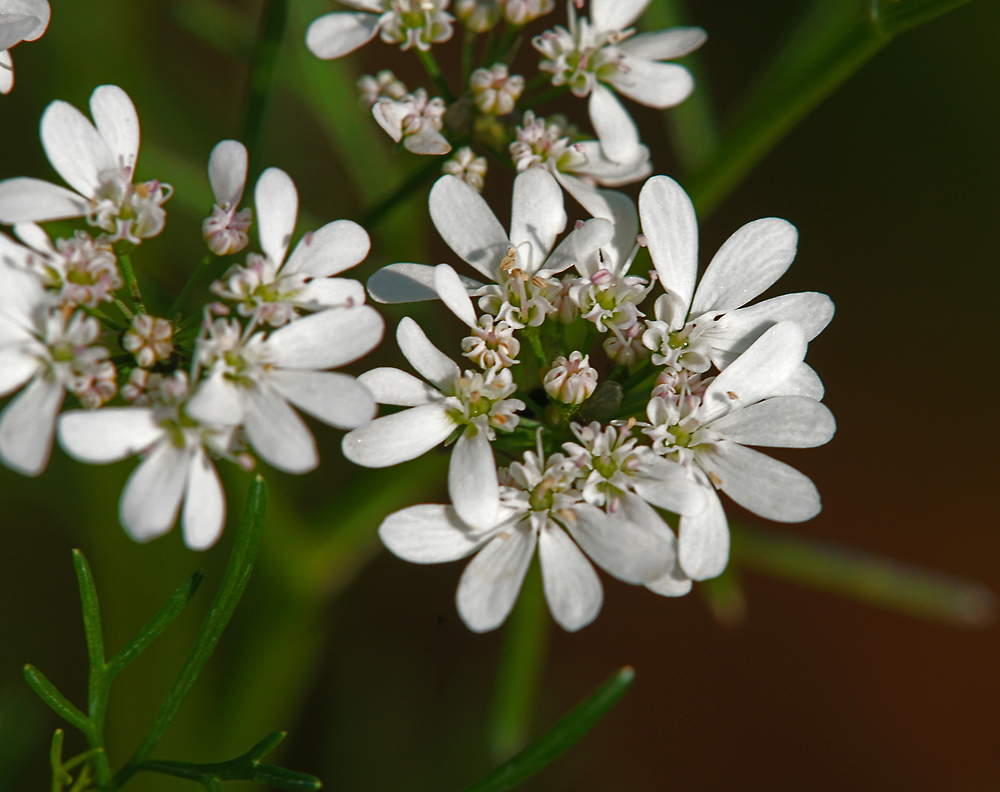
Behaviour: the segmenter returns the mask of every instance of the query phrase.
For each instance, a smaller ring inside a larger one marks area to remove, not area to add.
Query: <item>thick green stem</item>
[[[149,757],[207,662],[232,616],[249,580],[259,547],[267,498],[266,486],[262,477],[258,476],[250,487],[230,558],[221,584],[204,623],[200,629],[194,646],[149,732],[136,752],[115,777],[112,789],[118,789],[138,770],[140,765]]]
[[[490,748],[494,759],[504,760],[523,747],[526,743],[541,677],[544,670],[548,642],[549,624],[540,571],[537,560],[529,571],[514,610],[507,625],[504,645],[499,664],[491,720]]]
[[[287,21],[287,0],[265,0],[261,14],[257,40],[251,60],[247,82],[246,105],[242,134],[242,138],[249,152],[250,164],[249,172],[257,173],[256,161],[259,155],[261,134],[267,103],[273,83],[282,39]]]

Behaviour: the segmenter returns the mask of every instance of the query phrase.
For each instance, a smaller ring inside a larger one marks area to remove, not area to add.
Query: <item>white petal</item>
[[[373,117],[382,129],[398,144],[403,138],[403,125],[407,117],[413,114],[414,110],[412,102],[405,102],[385,99],[375,103],[371,109]]]
[[[443,442],[450,436],[457,426],[441,404],[431,404],[407,409],[375,420],[348,433],[343,440],[342,449],[345,457],[356,464],[366,467],[377,468],[387,467],[416,458]]]
[[[705,312],[730,310],[742,306],[763,292],[780,278],[788,268],[795,256],[797,245],[797,231],[793,225],[779,218],[765,218],[744,225],[727,240],[713,258],[702,278],[691,307],[693,317]]]
[[[273,355],[273,364],[285,368],[312,369],[326,369],[341,366],[358,359],[373,349],[381,341],[384,330],[384,322],[379,314],[367,304],[355,307],[335,308],[321,311],[288,324],[271,333],[266,342]]]
[[[802,329],[808,342],[824,329],[833,317],[834,306],[828,295],[811,292],[782,295],[751,306],[730,311],[719,319],[712,331],[713,361],[722,368],[729,364],[735,356],[743,352],[771,326],[780,321],[795,321]],[[716,362],[716,356],[722,363]]]
[[[367,282],[368,292],[374,301],[381,303],[402,303],[438,299],[434,284],[434,267],[413,263],[394,263],[382,268],[374,273]]]
[[[103,85],[94,90],[90,100],[90,110],[97,130],[107,145],[116,163],[125,168],[134,168],[140,145],[140,132],[139,121],[134,105],[124,90],[114,85]]]
[[[358,379],[372,394],[376,402],[380,404],[404,406],[417,406],[429,404],[439,400],[441,394],[419,379],[398,369],[386,367],[381,367],[364,372]]]
[[[183,534],[186,546],[194,550],[204,550],[215,544],[222,532],[225,522],[226,505],[224,491],[217,471],[200,444],[193,448],[188,464],[187,478],[182,517]]]
[[[819,401],[823,399],[825,391],[822,381],[813,369],[803,362],[798,366],[784,383],[774,392],[771,396],[804,396]]]
[[[712,430],[720,433],[727,439],[743,445],[804,448],[820,446],[832,440],[836,427],[834,417],[828,408],[816,400],[803,396],[775,396],[726,415],[712,423]]]
[[[458,439],[455,444],[449,466],[448,486],[449,494],[456,512],[465,523],[476,528],[489,528],[496,524],[499,512],[499,488],[496,465],[489,441],[483,431],[470,436],[468,428]]]
[[[679,526],[678,555],[680,564],[685,573],[694,580],[704,580],[716,577],[723,572],[728,562],[730,547],[730,537],[727,520],[721,501],[712,489],[705,487],[706,495],[706,508],[696,515],[685,515],[681,518]]]
[[[414,563],[444,563],[464,558],[476,551],[494,534],[494,530],[477,531],[464,524],[452,507],[438,504],[420,504],[389,514],[378,528],[379,536],[387,548],[398,557]]]
[[[630,115],[612,91],[598,82],[591,93],[588,105],[589,116],[603,150],[608,158],[616,163],[633,162],[640,152],[640,142],[637,128]]]
[[[38,179],[26,177],[20,177],[0,181],[0,223],[11,224],[26,222],[38,222],[84,216],[88,210],[88,203],[76,193],[51,183]]]
[[[675,106],[688,98],[694,89],[694,80],[691,74],[685,67],[671,63],[662,63],[641,58],[625,57],[621,64],[625,70],[611,72],[607,79],[615,88],[617,92],[647,106],[663,109]]]
[[[781,322],[768,329],[751,347],[718,375],[706,391],[703,401],[703,415],[706,422],[734,409],[754,403],[774,394],[802,363],[807,347],[802,330],[793,322]]]
[[[12,90],[14,82],[14,73],[11,55],[7,49],[0,52],[0,95],[6,95]]]
[[[352,307],[363,304],[365,300],[365,290],[360,282],[352,279],[344,278],[330,278],[322,277],[310,280],[305,285],[296,295],[295,304],[309,310],[316,311],[341,307]]]
[[[367,43],[377,34],[379,18],[376,14],[365,13],[335,12],[321,16],[312,22],[306,32],[306,43],[309,50],[317,57],[323,59],[335,59],[347,54]]]
[[[656,268],[663,289],[678,296],[686,307],[690,306],[697,276],[698,248],[698,230],[694,207],[686,193],[677,182],[665,176],[653,176],[642,188],[639,198],[639,211],[643,233],[647,239],[650,255]]]
[[[296,222],[298,207],[298,195],[293,181],[284,171],[272,167],[264,171],[257,182],[254,195],[260,244],[263,251],[275,264],[280,265],[284,260]]]
[[[315,232],[307,233],[299,242],[281,271],[285,274],[301,273],[313,277],[330,277],[357,265],[367,256],[371,246],[370,239],[366,231],[358,224],[348,220],[339,220],[327,224]]]
[[[635,182],[648,176],[652,171],[649,148],[644,145],[639,146],[638,153],[634,161],[619,163],[610,160],[605,154],[598,140],[579,142],[573,146],[585,156],[586,163],[575,169],[572,173],[592,177],[597,183],[607,187],[616,187]]]
[[[596,188],[575,177],[560,173],[559,182],[593,217],[610,220],[613,224],[613,237],[607,244],[602,246],[608,260],[606,269],[615,269],[627,258],[636,242],[638,229],[638,216],[635,205],[630,197],[620,192]],[[547,262],[546,269],[550,269]]]
[[[159,426],[152,409],[140,407],[106,407],[98,410],[73,410],[63,413],[58,422],[58,437],[60,445],[71,456],[81,462],[94,463],[107,463],[121,460],[145,450],[165,436],[164,430]]]
[[[25,354],[20,348],[15,347],[11,348],[0,348],[0,398],[19,389],[32,379],[41,369],[41,364],[37,358],[29,354]],[[0,322],[0,340],[9,333],[4,330],[9,330],[11,335],[17,333],[17,328]]]
[[[28,222],[26,223],[19,223],[15,225],[13,230],[16,236],[26,245],[37,251],[45,253],[55,253],[56,249],[47,233],[38,225],[34,223]],[[0,248],[0,254],[2,254],[2,248]]]
[[[0,414],[0,460],[9,467],[28,476],[38,475],[45,468],[50,457],[57,416],[64,397],[64,389],[60,384],[46,376],[37,376]]]
[[[466,288],[456,272],[448,264],[440,264],[434,269],[435,289],[444,303],[463,323],[472,328],[478,327],[476,314]]]
[[[661,463],[646,470],[650,478],[633,479],[634,488],[637,495],[652,505],[662,508],[677,514],[692,514],[700,512],[705,505],[704,488],[689,477],[686,470],[679,464],[661,459]]]
[[[140,542],[146,542],[168,532],[176,520],[184,490],[191,451],[179,448],[168,442],[162,442],[156,446],[150,454],[131,474],[124,488],[119,507],[119,515],[122,525],[133,539]]]
[[[473,558],[464,571],[459,584],[456,599],[459,613],[466,625],[475,632],[483,632],[494,629],[503,623],[513,608],[535,549],[536,540],[534,532],[520,525],[502,532],[494,538]]]
[[[598,575],[583,553],[562,529],[549,525],[541,530],[539,538],[539,554],[546,600],[555,621],[564,629],[572,632],[580,629],[593,621],[600,611],[603,600],[603,591]]]
[[[420,155],[440,156],[449,153],[452,148],[450,143],[445,136],[428,124],[424,124],[416,133],[406,135],[403,139],[404,146],[408,151]]]
[[[613,222],[603,217],[594,217],[569,233],[556,248],[546,261],[544,271],[548,274],[557,274],[575,265],[582,276],[587,277],[597,270],[587,265],[596,262],[596,251],[610,244],[615,230]]]
[[[598,31],[621,31],[629,27],[643,12],[649,4],[651,0],[592,0],[590,11],[590,17],[593,27]]]
[[[585,503],[574,508],[576,520],[567,520],[567,527],[573,537],[590,558],[615,577],[630,583],[643,584],[658,577],[675,562],[675,540],[670,530],[654,510],[639,497],[627,492],[619,501],[617,509],[609,513]]]
[[[183,409],[194,419],[204,423],[222,425],[237,425],[242,423],[245,411],[244,388],[225,377],[223,368],[219,367],[207,377],[202,379],[196,391],[186,403]]]
[[[355,428],[373,419],[376,413],[376,403],[370,392],[353,377],[335,372],[290,370],[273,370],[266,380],[278,393],[298,408],[329,425],[342,429]]]
[[[248,155],[246,147],[240,142],[233,140],[223,140],[214,147],[209,158],[208,171],[210,182],[216,202],[220,207],[234,208],[238,206],[243,196],[248,170]]]
[[[509,238],[483,197],[464,181],[452,175],[444,175],[433,185],[429,197],[429,209],[434,225],[445,242],[455,253],[489,279],[495,279],[496,270],[506,253],[509,242]]]
[[[641,33],[630,38],[618,45],[619,49],[632,57],[653,60],[670,60],[683,57],[701,46],[707,39],[707,34],[703,29],[695,27],[676,27],[660,31]]]
[[[458,366],[431,343],[417,323],[408,317],[403,317],[397,329],[397,341],[401,350],[414,369],[442,391],[459,376],[460,371]]]
[[[645,587],[651,591],[662,596],[675,597],[684,595],[690,592],[692,588],[692,580],[684,572],[679,564],[675,564],[660,577],[646,583]]]
[[[818,514],[821,508],[819,496],[815,486],[808,477],[791,467],[770,457],[735,443],[722,441],[699,452],[695,459],[707,473],[714,474],[716,486],[730,496],[736,503],[762,517],[782,522],[799,522],[807,520]]]
[[[41,139],[47,156],[54,168],[71,187],[87,198],[95,197],[100,185],[99,173],[117,170],[118,163],[102,136],[82,112],[66,102],[54,101],[46,109],[41,118]]]
[[[4,11],[0,13],[0,50],[5,50],[26,39],[36,28],[39,22],[38,18],[32,15],[25,15],[9,10],[4,6],[0,6]]]
[[[516,176],[513,189],[510,243],[521,251],[523,243],[530,242],[530,260],[526,262],[529,275],[536,273],[551,250],[558,235],[565,227],[567,219],[564,207],[562,189],[548,170],[541,168],[530,168]]]
[[[283,398],[268,386],[263,384],[246,390],[245,397],[246,408],[244,424],[248,440],[259,456],[275,468],[291,473],[304,473],[316,468],[319,460],[314,437],[302,419]]]
[[[50,20],[51,9],[48,0],[4,0],[2,5],[3,13],[14,15],[21,15],[35,18],[35,28],[24,35],[23,40],[32,41],[40,37],[44,32]]]

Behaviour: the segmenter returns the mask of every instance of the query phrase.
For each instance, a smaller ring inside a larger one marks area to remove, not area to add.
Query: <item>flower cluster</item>
[[[454,176],[443,176],[430,191],[430,214],[445,243],[475,272],[466,278],[447,263],[433,267],[410,263],[389,264],[368,281],[369,294],[382,303],[439,298],[468,329],[458,347],[474,368],[463,368],[429,342],[414,320],[403,318],[396,337],[407,360],[430,385],[399,369],[376,369],[360,377],[381,404],[405,407],[350,432],[344,438],[344,455],[359,464],[378,468],[415,458],[441,444],[454,444],[447,479],[451,505],[420,504],[389,515],[379,530],[385,545],[401,558],[426,564],[472,556],[457,591],[458,612],[473,631],[492,630],[507,618],[537,546],[546,596],[555,621],[572,631],[595,619],[602,602],[601,584],[588,559],[619,579],[669,597],[687,593],[693,582],[720,575],[728,561],[729,535],[720,492],[761,517],[788,522],[807,520],[819,511],[819,496],[807,476],[751,447],[808,447],[826,443],[835,431],[819,379],[804,362],[807,343],[825,327],[834,312],[829,298],[816,293],[789,294],[746,306],[779,278],[795,257],[796,231],[789,223],[772,217],[745,225],[721,248],[697,284],[698,244],[694,208],[680,185],[663,175],[647,180],[637,206],[614,222],[601,216],[577,224],[556,244],[568,223],[561,189],[550,169],[528,167],[515,178],[509,232],[474,188]],[[635,272],[635,262],[648,252],[653,271]]]
[[[180,512],[187,545],[202,549],[215,543],[225,523],[225,497],[212,458],[227,459],[248,470],[258,457],[280,470],[302,474],[319,464],[315,440],[296,408],[336,428],[351,429],[372,419],[376,405],[369,391],[352,377],[331,370],[367,354],[382,338],[383,320],[366,302],[362,284],[338,275],[365,259],[371,243],[365,230],[343,219],[304,235],[289,255],[298,212],[298,194],[290,176],[274,167],[263,172],[253,193],[261,252],[232,265],[210,288],[219,299],[182,322],[183,297],[162,317],[147,312],[130,262],[137,245],[164,230],[170,186],[158,181],[133,182],[139,147],[139,123],[133,104],[121,88],[102,85],[91,97],[92,122],[65,102],[53,102],[42,117],[41,134],[48,159],[73,190],[28,177],[0,181],[0,222],[13,225],[16,239],[0,234],[0,396],[21,392],[0,412],[0,462],[25,474],[38,475],[47,465],[55,436],[70,456],[89,463],[108,463],[139,454],[143,459],[127,481],[120,503],[120,522],[133,537],[143,542],[170,530]],[[207,171],[217,203],[203,225],[208,267],[217,257],[235,255],[247,245],[254,212],[240,206],[247,174],[247,151],[239,142],[223,140],[211,154]],[[53,241],[37,223],[77,216],[102,233],[95,237],[83,229]]]

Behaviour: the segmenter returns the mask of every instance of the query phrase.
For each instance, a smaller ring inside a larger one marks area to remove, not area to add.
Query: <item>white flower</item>
[[[619,580],[644,585],[676,576],[678,595],[691,588],[676,567],[676,537],[648,505],[634,496],[624,499],[620,509],[610,514],[584,501],[576,488],[576,465],[559,453],[547,457],[527,451],[522,462],[514,463],[503,473],[499,504],[479,522],[464,518],[456,508],[434,504],[417,505],[389,515],[378,528],[382,541],[396,556],[415,563],[448,562],[476,554],[463,573],[456,596],[459,614],[470,629],[480,632],[497,628],[511,612],[537,546],[546,600],[555,621],[566,630],[575,631],[589,624],[598,615],[604,598],[601,584],[587,556]],[[489,497],[497,472],[484,470],[478,481],[470,477],[469,486],[479,490],[484,501]]]
[[[19,245],[0,233],[0,257],[20,268],[33,272],[63,307],[87,306],[94,309],[102,302],[114,300],[114,293],[123,283],[111,245],[102,239],[94,240],[85,231],[77,230],[73,237],[52,241],[41,227],[33,223],[24,223],[15,225],[14,232],[28,247]]]
[[[555,7],[555,0],[495,0],[502,6],[505,18],[512,24],[518,26],[523,26],[545,14],[551,13]]]
[[[599,141],[572,142],[572,130],[561,116],[537,119],[531,110],[525,113],[521,126],[517,127],[516,138],[510,145],[509,149],[516,168],[520,172],[533,167],[547,168],[563,188],[569,194],[594,217],[604,218],[614,223],[619,246],[632,247],[638,228],[638,218],[634,203],[627,195],[611,190],[600,189],[597,185],[612,187],[624,185],[645,178],[651,171],[648,148],[642,145],[637,146],[635,158],[622,164],[612,162],[604,154]]]
[[[468,29],[476,33],[483,33],[493,28],[500,19],[500,4],[495,0],[457,0],[455,7],[457,16]]]
[[[96,88],[91,97],[90,106],[94,124],[73,106],[61,101],[51,102],[41,118],[41,140],[50,163],[75,192],[42,180],[24,177],[0,181],[0,223],[36,222],[85,216],[89,224],[100,227],[110,235],[109,242],[127,240],[134,244],[160,233],[165,225],[166,212],[161,206],[170,196],[172,188],[155,180],[138,184],[132,183],[140,139],[138,118],[133,104],[125,92],[117,86],[107,85]]]
[[[321,16],[312,22],[306,32],[306,45],[314,55],[322,59],[335,59],[343,56],[371,41],[378,33],[386,43],[399,43],[404,50],[414,46],[421,50],[428,50],[433,43],[440,43],[451,38],[453,17],[445,11],[449,4],[448,0],[340,0],[341,4],[353,9],[349,12],[335,12]]]
[[[84,406],[94,408],[110,399],[116,392],[116,371],[107,349],[96,344],[101,332],[99,321],[79,311],[69,314],[53,307],[39,280],[32,274],[0,262],[0,397],[25,389],[0,412],[0,462],[31,477],[38,474],[46,467],[50,454],[56,419],[67,390],[76,395]]]
[[[305,423],[290,404],[332,426],[347,429],[363,424],[375,414],[375,404],[367,389],[350,376],[324,370],[344,365],[368,353],[382,339],[383,320],[369,305],[324,310],[291,323],[268,334],[256,333],[247,337],[236,322],[217,319],[199,341],[196,355],[207,374],[185,408],[191,417],[205,424],[242,424],[250,444],[263,460],[282,471],[301,473],[314,469],[318,463],[315,440]]]
[[[651,438],[654,451],[686,465],[709,496],[706,508],[698,514],[681,516],[679,548],[680,565],[691,578],[700,580],[717,576],[725,568],[729,550],[728,524],[714,489],[722,490],[741,506],[765,518],[785,522],[807,521],[821,510],[816,487],[806,476],[785,464],[745,447],[749,445],[800,448],[822,445],[830,440],[836,428],[831,411],[811,397],[796,395],[795,378],[806,351],[806,338],[799,325],[785,320],[772,326],[705,388],[698,387],[688,395],[678,395],[663,390],[648,403],[649,426],[642,430]]]
[[[298,211],[298,196],[294,183],[284,171],[270,167],[259,177],[255,191],[259,239],[264,255],[250,254],[246,266],[234,266],[212,288],[215,294],[238,303],[238,313],[278,327],[297,317],[297,310],[313,311],[364,304],[364,287],[356,280],[332,277],[364,260],[370,248],[370,239],[362,227],[349,220],[334,221],[303,237],[285,262]]]
[[[449,174],[461,179],[478,192],[482,192],[488,164],[485,157],[477,156],[470,147],[466,146],[457,151],[452,157],[444,163],[443,168],[444,173]]]
[[[343,455],[358,465],[376,468],[387,467],[418,457],[458,433],[449,467],[449,490],[456,508],[465,520],[476,523],[493,518],[495,510],[495,466],[490,441],[495,438],[495,430],[513,431],[520,420],[515,413],[526,408],[520,400],[507,398],[516,390],[507,368],[489,380],[481,374],[469,371],[462,372],[454,362],[435,347],[412,319],[404,317],[397,329],[397,340],[406,359],[433,387],[396,368],[379,368],[363,373],[359,379],[372,393],[377,403],[410,408],[377,419],[348,433],[343,440]],[[492,492],[468,485],[471,480],[489,488],[491,474],[494,482]]]
[[[82,462],[101,464],[115,462],[140,453],[145,457],[129,478],[123,491],[119,509],[120,522],[134,540],[141,542],[149,541],[171,530],[183,502],[182,522],[185,544],[194,550],[206,549],[216,542],[225,524],[225,495],[218,475],[207,451],[226,456],[232,445],[236,426],[201,424],[184,412],[183,403],[187,395],[187,379],[181,371],[169,387],[151,407],[134,406],[87,411],[69,411],[60,417],[58,432],[60,444],[70,455]]]
[[[238,211],[238,207],[243,195],[247,175],[248,157],[246,147],[237,141],[225,140],[216,145],[210,156],[208,168],[210,183],[216,200],[212,215],[204,220],[202,228],[204,238],[211,252],[218,256],[234,254],[245,248],[248,242],[247,232],[252,222],[253,213],[249,207]]]
[[[693,205],[683,189],[669,177],[657,176],[647,181],[640,194],[639,211],[648,248],[665,293],[655,303],[655,320],[649,322],[642,341],[654,352],[653,363],[675,370],[683,368],[698,372],[707,371],[712,363],[722,370],[776,322],[792,319],[803,329],[807,342],[823,330],[833,316],[834,307],[828,296],[811,292],[782,295],[746,308],[741,307],[771,286],[788,269],[796,253],[797,233],[793,225],[779,218],[766,218],[749,223],[732,235],[713,258],[695,291],[698,261],[698,230]],[[800,371],[805,395],[822,396],[822,388],[805,363]]]
[[[475,104],[482,113],[504,116],[512,112],[525,86],[524,78],[520,75],[510,75],[507,64],[498,63],[489,68],[479,68],[472,72],[470,79],[470,90]]]
[[[430,193],[429,204],[432,219],[440,235],[455,253],[494,284],[487,285],[471,279],[461,278],[469,293],[481,296],[480,307],[515,328],[538,325],[555,309],[552,301],[558,297],[559,283],[550,276],[571,267],[576,250],[584,246],[579,236],[584,230],[575,230],[549,255],[556,238],[566,225],[562,193],[551,174],[539,169],[531,169],[515,177],[509,236],[485,200],[471,187],[455,177],[446,175],[436,182]],[[434,267],[412,263],[396,263],[380,269],[367,282],[369,293],[376,301],[394,303],[437,298]],[[586,225],[588,235],[594,224],[611,224],[604,220],[590,220]]]
[[[379,99],[372,108],[373,117],[395,142],[401,142],[411,152],[424,155],[442,155],[451,151],[451,145],[441,132],[446,107],[443,100],[438,97],[429,100],[425,89],[419,87],[413,94],[409,94],[398,100],[388,99]]]
[[[36,40],[45,32],[50,18],[51,10],[48,0],[0,0],[0,94],[8,94],[12,88],[14,80],[12,60],[8,50],[19,42]]]
[[[539,66],[540,70],[552,73],[552,85],[568,85],[574,94],[581,97],[590,96],[588,107],[590,119],[607,157],[615,163],[635,162],[639,144],[638,131],[633,120],[616,97],[615,91],[645,105],[663,109],[680,103],[690,95],[694,86],[690,72],[680,65],[660,62],[681,57],[700,46],[707,37],[700,28],[678,28],[636,35],[630,26],[645,9],[651,0],[592,0],[591,19],[577,19],[573,3],[568,3],[568,29],[559,27],[533,39],[532,44],[544,57]]]

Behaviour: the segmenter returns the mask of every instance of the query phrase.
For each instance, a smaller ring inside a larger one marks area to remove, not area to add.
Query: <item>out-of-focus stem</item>
[[[287,22],[287,0],[265,0],[261,15],[257,39],[250,63],[247,83],[245,112],[242,138],[249,152],[250,164],[249,172],[255,173],[262,127],[267,103],[273,83],[281,41]]]
[[[171,306],[167,314],[167,318],[172,321],[184,304],[190,292],[216,258],[214,253],[208,252],[192,274]]]
[[[423,50],[417,49],[416,52],[421,62],[428,74],[434,82],[446,103],[450,104],[454,102],[455,98],[450,89],[439,65],[436,58],[430,50]]]

